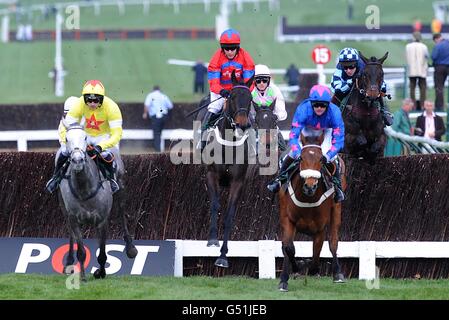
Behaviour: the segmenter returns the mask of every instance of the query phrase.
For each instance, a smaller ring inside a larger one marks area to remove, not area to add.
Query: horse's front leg
[[[228,261],[226,255],[228,251],[228,241],[230,236],[230,232],[233,227],[233,223],[236,210],[237,203],[240,196],[243,185],[243,178],[238,180],[233,180],[230,187],[229,198],[227,206],[227,211],[224,224],[224,233],[223,244],[220,251],[221,253],[220,257],[216,260],[215,265],[221,267],[227,268],[229,266]]]
[[[74,243],[74,236],[72,231],[70,229],[69,247],[69,251],[66,257],[65,265],[64,268],[63,273],[68,274],[74,273],[74,268],[73,270],[75,260],[74,259],[74,249],[73,251]],[[68,267],[72,267],[72,269],[71,269]]]
[[[99,239],[99,247],[100,251],[97,260],[99,264],[99,269],[97,269],[94,273],[94,277],[97,279],[101,278],[105,278],[106,275],[105,266],[107,260],[107,256],[105,251],[105,247],[107,235],[107,223],[104,223],[99,229],[98,227]]]
[[[329,238],[329,247],[333,258],[332,262],[333,280],[336,283],[341,283],[345,282],[345,278],[341,271],[341,269],[337,255],[338,244],[339,238],[339,231],[341,223],[341,203],[335,203],[332,208],[331,215]]]
[[[86,281],[85,269],[85,265],[84,265],[86,257],[86,254],[83,242],[81,238],[81,234],[80,232],[79,237],[77,237],[77,247],[78,245],[77,252],[77,258],[79,262],[80,266],[80,277],[81,281]]]
[[[282,271],[280,277],[280,282],[278,287],[281,292],[288,292],[288,283],[290,271],[290,266],[292,266],[292,271],[295,273],[299,272],[299,268],[296,262],[295,255],[295,249],[293,240],[296,233],[296,227],[290,220],[287,215],[281,212],[281,216],[280,223],[282,231],[282,249],[284,257],[283,262]]]
[[[315,275],[319,274],[320,268],[320,254],[325,237],[325,231],[324,229],[316,233],[313,237],[313,256],[312,261],[309,267],[308,274],[311,275]]]
[[[212,171],[208,171],[206,177],[206,181],[207,189],[209,197],[211,203],[210,214],[211,214],[210,219],[210,226],[207,246],[214,246],[218,247],[219,246],[217,226],[218,214],[220,207],[219,189],[218,182],[218,174]]]

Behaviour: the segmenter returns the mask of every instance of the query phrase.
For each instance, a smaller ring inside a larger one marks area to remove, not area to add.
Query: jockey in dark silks
[[[353,48],[345,48],[341,50],[339,57],[339,62],[333,75],[331,85],[334,95],[332,98],[332,102],[339,106],[345,97],[349,94],[357,76],[361,74],[365,67],[365,63],[361,59],[357,50]],[[383,97],[378,97],[379,107],[385,126],[391,126],[393,122],[393,115],[389,112],[388,107],[385,103]],[[383,81],[381,87],[382,94],[385,95],[387,90],[385,81]]]
[[[308,127],[325,130],[325,136],[322,146],[323,158],[322,160],[325,164],[336,160],[339,152],[344,148],[344,125],[340,110],[337,105],[331,103],[331,92],[326,86],[320,85],[314,85],[310,91],[309,98],[303,101],[297,108],[292,123],[292,127],[289,140],[290,152],[285,158],[282,164],[279,175],[266,187],[273,192],[277,192],[288,177],[287,171],[292,163],[300,158],[301,148],[300,136],[303,128]],[[335,202],[341,202],[345,198],[341,183],[341,177],[339,167],[337,164],[336,169],[332,178],[335,188]]]

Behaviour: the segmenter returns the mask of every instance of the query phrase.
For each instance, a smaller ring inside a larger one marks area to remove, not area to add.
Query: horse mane
[[[310,144],[322,144],[318,142],[320,141],[319,140],[322,135],[324,131],[323,129],[318,129],[313,127],[307,126],[301,131],[301,135],[302,135],[304,139],[303,139],[305,143]]]

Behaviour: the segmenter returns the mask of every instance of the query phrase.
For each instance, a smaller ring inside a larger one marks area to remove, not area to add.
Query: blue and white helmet
[[[357,50],[356,49],[347,47],[341,50],[339,56],[339,62],[342,63],[346,63],[355,62],[359,60],[359,55]]]

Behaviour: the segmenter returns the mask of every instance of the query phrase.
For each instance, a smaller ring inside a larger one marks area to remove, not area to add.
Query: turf
[[[333,284],[330,278],[303,277],[289,281],[289,293],[280,293],[277,288],[279,279],[267,280],[238,277],[225,277],[221,278],[205,277],[192,277],[178,278],[172,277],[110,276],[102,280],[96,280],[90,275],[86,283],[81,283],[79,289],[68,290],[66,286],[67,276],[59,275],[29,275],[5,274],[0,276],[0,299],[31,299],[70,300],[85,299],[89,300],[120,299],[203,300],[211,299],[218,300],[277,300],[281,299],[326,300],[422,300],[449,299],[449,279],[442,280],[408,279],[404,280],[390,279],[380,279],[378,289],[370,282],[367,287],[366,282],[353,279],[344,284]]]

